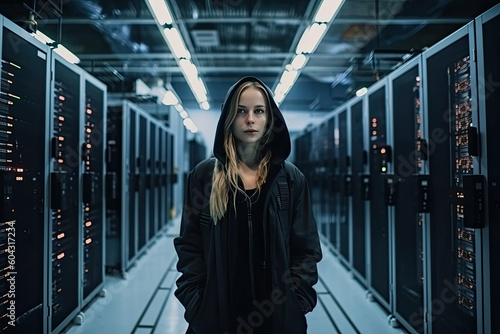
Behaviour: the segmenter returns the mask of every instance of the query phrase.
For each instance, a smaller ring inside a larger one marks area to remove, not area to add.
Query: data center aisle
[[[137,261],[135,266],[128,271],[126,279],[107,275],[105,283],[106,295],[95,300],[85,311],[85,322],[81,325],[73,325],[66,330],[65,334],[106,334],[110,333],[125,334],[184,334],[187,327],[183,317],[183,308],[173,294],[175,287],[175,281],[178,276],[175,266],[176,258],[172,241],[179,230],[178,218],[152,245],[142,258]],[[357,333],[403,333],[403,330],[391,328],[386,321],[387,314],[377,303],[368,301],[365,295],[365,290],[345,269],[331,252],[323,245],[324,258],[319,264],[320,282],[315,286],[318,293],[318,304],[314,311],[308,314],[307,318],[310,334]]]

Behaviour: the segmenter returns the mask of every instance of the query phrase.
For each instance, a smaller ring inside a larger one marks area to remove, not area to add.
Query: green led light
[[[387,168],[386,167],[382,167],[382,172],[386,172],[387,170]]]

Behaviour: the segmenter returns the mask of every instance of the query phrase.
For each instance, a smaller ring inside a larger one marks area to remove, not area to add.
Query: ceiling
[[[403,57],[414,55],[445,37],[500,1],[487,0],[346,0],[319,46],[282,104],[282,109],[292,111],[329,111],[353,96],[357,89],[370,85],[401,64]],[[62,43],[82,60],[79,65],[107,84],[110,94],[134,98],[134,82],[138,77],[150,86],[171,84],[181,99],[186,110],[199,110],[198,105],[164,40],[144,0],[35,0],[23,1],[1,0],[0,13],[25,28],[30,8],[37,12],[38,29]],[[273,89],[277,84],[286,64],[290,63],[301,34],[310,23],[321,0],[167,0],[179,29],[207,87],[209,101],[213,109],[219,108],[227,90],[235,81],[245,75],[256,75]]]

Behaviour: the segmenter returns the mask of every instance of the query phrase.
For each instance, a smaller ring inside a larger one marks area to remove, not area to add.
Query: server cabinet
[[[129,135],[129,162],[130,170],[128,174],[129,186],[130,191],[128,201],[128,252],[128,257],[127,266],[128,268],[128,263],[132,263],[137,255],[138,243],[137,244],[139,231],[138,224],[138,205],[139,191],[141,187],[142,180],[139,170],[140,159],[138,155],[138,113],[136,108],[129,107],[124,114],[128,116],[126,125],[125,126]]]
[[[136,206],[137,204],[137,215],[136,215],[138,230],[138,237],[137,252],[142,252],[146,244],[149,226],[148,227],[149,217],[148,207],[149,199],[149,192],[147,189],[147,183],[148,165],[147,167],[149,141],[148,130],[148,120],[143,113],[138,113],[138,141],[136,147],[138,148],[137,155],[137,163],[139,182],[138,192],[136,193],[137,199]]]
[[[167,171],[168,175],[167,192],[168,214],[169,218],[173,218],[173,214],[175,209],[174,206],[174,201],[173,194],[174,190],[173,186],[177,181],[177,176],[178,178],[177,171],[174,167],[174,156],[175,140],[174,135],[170,134],[167,135],[168,143],[166,147],[167,151]]]
[[[109,105],[107,113],[108,124],[107,139],[107,162],[106,245],[106,270],[111,273],[116,273],[126,278],[126,272],[168,221],[167,212],[168,203],[167,190],[170,183],[167,179],[169,164],[168,156],[171,156],[169,134],[164,126],[149,115],[138,106],[128,101],[123,101],[118,104]],[[140,138],[148,140],[144,143],[139,142]],[[145,152],[145,148],[149,148],[149,152]],[[141,200],[141,196],[148,199]]]
[[[393,277],[395,293],[394,307],[396,317],[410,331],[416,333],[423,333],[425,328],[423,318],[427,308],[424,302],[424,286],[427,280],[424,273],[424,228],[428,222],[427,212],[429,212],[428,183],[428,175],[425,175],[427,160],[427,145],[421,101],[421,56],[403,66],[389,76],[390,106],[390,113],[392,120],[392,144],[394,156],[394,186],[396,190],[394,196],[394,221],[393,238],[394,250],[392,254],[394,261],[394,272]]]
[[[331,206],[329,202],[329,197],[330,195],[329,190],[330,178],[328,166],[328,155],[331,144],[329,140],[328,125],[325,121],[319,125],[318,132],[318,161],[314,164],[315,168],[314,171],[317,184],[317,192],[318,214],[315,216],[319,224],[326,227],[330,224],[332,217],[332,213]]]
[[[348,141],[347,137],[348,123],[348,110],[344,109],[338,113],[338,166],[338,187],[339,191],[338,204],[338,243],[337,243],[339,252],[342,257],[347,263],[351,261],[350,254],[350,237],[351,239],[350,211],[349,206],[350,206],[352,190],[352,179],[350,173],[350,157],[348,154]]]
[[[49,126],[49,100],[47,83],[50,78],[50,53],[48,47],[39,43],[16,25],[0,16],[1,87],[0,92],[0,190],[1,194],[0,209],[1,214],[0,227],[0,333],[42,333],[47,324],[46,292],[47,276],[44,270],[48,267],[48,250],[44,242],[48,237],[48,202],[44,200],[48,195],[49,140],[47,130]]]
[[[424,100],[427,106],[429,142],[429,166],[430,170],[429,187],[433,203],[430,215],[430,287],[430,326],[433,333],[473,333],[482,332],[482,304],[480,299],[482,292],[480,276],[481,266],[481,230],[478,230],[484,222],[479,212],[478,201],[484,186],[479,170],[477,140],[478,121],[476,97],[476,71],[471,52],[474,48],[473,22],[434,46],[425,53],[425,91]]]
[[[392,198],[391,177],[389,173],[389,165],[391,161],[391,150],[387,143],[386,80],[383,80],[371,87],[367,95],[368,103],[370,145],[369,158],[369,164],[371,188],[370,203],[370,284],[375,295],[382,305],[390,311],[391,307],[390,292],[391,281],[390,268],[390,231],[388,206]]]
[[[130,135],[129,128],[127,122],[130,118],[128,111],[123,105],[118,106],[108,106],[107,115],[107,143],[106,184],[106,271],[111,273],[117,272],[123,276],[125,275],[128,259],[127,249],[129,249],[128,238],[129,207],[130,185],[130,174],[129,176],[130,164],[129,153],[127,149],[129,145],[128,139]]]
[[[167,175],[167,169],[166,152],[165,148],[167,144],[166,128],[160,126],[159,137],[159,148],[158,146],[159,154],[160,167],[159,174],[159,223],[159,229],[162,229],[165,225],[167,221],[166,207],[167,207],[166,195]]]
[[[50,129],[51,143],[51,191],[50,244],[51,262],[48,270],[50,286],[50,306],[51,310],[50,327],[51,332],[58,332],[67,325],[80,310],[80,284],[81,280],[80,243],[82,239],[81,228],[82,224],[80,187],[81,163],[80,147],[81,137],[82,91],[81,71],[78,67],[68,63],[57,55],[53,53],[53,71],[51,115],[52,120]]]
[[[85,111],[82,115],[84,120],[81,128],[83,132],[82,153],[83,168],[82,173],[82,247],[83,268],[82,279],[82,308],[101,291],[104,283],[105,225],[105,215],[104,170],[106,134],[106,95],[107,89],[105,85],[86,73],[83,76],[85,93],[84,98]]]
[[[366,270],[367,230],[366,226],[367,222],[366,208],[365,208],[369,193],[369,177],[366,173],[367,161],[368,157],[364,145],[364,135],[366,131],[364,128],[364,122],[363,99],[358,99],[353,102],[350,107],[350,126],[351,158],[351,172],[352,209],[351,213],[352,221],[352,266],[355,273],[357,273],[362,282],[366,282]]]
[[[157,207],[158,193],[156,180],[158,172],[157,170],[158,166],[157,155],[157,126],[154,122],[149,122],[149,134],[150,142],[148,164],[149,173],[148,177],[149,209],[149,223],[148,240],[152,239],[158,230]]]
[[[500,251],[498,243],[500,239],[500,227],[498,223],[500,219],[500,160],[498,154],[498,144],[499,140],[498,129],[500,122],[500,114],[497,109],[500,104],[500,60],[497,53],[500,48],[500,6],[498,5],[475,20],[476,29],[478,93],[479,123],[482,127],[480,134],[481,150],[481,170],[487,178],[485,186],[487,190],[487,196],[485,200],[487,210],[485,214],[487,219],[486,227],[482,233],[483,251],[485,255],[483,259],[484,266],[483,273],[484,285],[483,289],[484,303],[484,333],[500,333],[500,320],[497,316],[500,312],[500,287],[498,283],[500,279]]]

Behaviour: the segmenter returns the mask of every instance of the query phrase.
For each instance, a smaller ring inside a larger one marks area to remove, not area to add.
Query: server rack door
[[[125,215],[122,214],[122,209],[128,205],[122,205],[122,198],[126,188],[123,181],[125,171],[123,167],[125,159],[124,154],[124,144],[123,140],[124,134],[123,128],[124,116],[123,118],[124,109],[122,105],[118,106],[109,106],[107,112],[107,131],[106,135],[107,141],[106,185],[106,269],[108,272],[119,271],[122,275],[125,271],[125,260],[123,256],[125,251],[124,243],[125,241],[124,232],[125,228],[124,223]]]
[[[138,246],[138,204],[139,192],[141,181],[139,169],[140,159],[138,155],[138,138],[137,113],[135,109],[128,104],[126,109],[129,122],[129,127],[126,128],[129,135],[128,147],[129,151],[129,167],[130,165],[129,178],[130,183],[129,185],[130,193],[129,191],[128,216],[128,259],[127,268],[128,268],[137,254]]]
[[[328,124],[324,121],[319,127],[320,145],[319,152],[319,156],[320,162],[315,166],[317,166],[318,198],[318,204],[319,209],[316,218],[320,226],[328,224],[329,217],[329,213],[330,209],[328,204],[328,186],[327,164],[328,140]]]
[[[341,255],[348,263],[350,261],[349,254],[350,229],[349,224],[350,219],[349,214],[350,179],[349,171],[350,163],[347,148],[348,150],[347,135],[347,110],[342,110],[338,115],[338,130],[339,138],[338,142],[339,162],[339,203],[338,207],[339,209],[338,214],[339,236],[338,240],[339,240],[338,248]]]
[[[337,177],[336,172],[336,149],[334,141],[335,121],[334,117],[325,121],[326,125],[325,143],[326,145],[324,152],[326,163],[325,161],[326,166],[325,177],[323,181],[323,185],[325,194],[325,203],[326,207],[324,220],[320,223],[320,229],[324,236],[333,244],[333,240],[336,240],[336,218],[337,210],[334,206],[336,203],[336,190],[335,186]],[[312,137],[310,135],[305,137],[306,140],[304,148],[306,158],[311,146]]]
[[[157,169],[157,126],[153,121],[149,122],[150,126],[149,139],[150,137],[150,156],[148,160],[148,165],[150,170],[149,185],[149,232],[148,239],[152,239],[156,233],[158,228],[157,215],[157,189],[156,185]]]
[[[148,123],[146,117],[141,114],[143,113],[138,113],[138,145],[139,151],[137,152],[138,160],[139,177],[138,206],[138,213],[137,217],[138,229],[138,249],[139,253],[143,249],[147,242],[148,220],[149,215],[147,210],[148,196],[146,179],[148,172],[147,162],[148,150]]]
[[[167,145],[168,172],[169,172],[168,184],[167,189],[168,187],[167,197],[168,195],[168,214],[169,218],[173,218],[173,213],[175,212],[173,195],[174,191],[174,185],[177,181],[177,174],[174,168],[174,160],[175,144],[174,139],[175,139],[173,135],[169,133],[168,135],[169,141],[169,145]]]
[[[85,108],[83,130],[84,128],[84,146],[82,151],[84,160],[83,175],[83,192],[82,197],[83,209],[82,213],[83,221],[83,275],[82,279],[83,285],[83,306],[90,301],[101,288],[104,281],[104,212],[105,208],[104,185],[104,145],[106,141],[105,127],[106,89],[104,85],[88,75],[85,75]]]
[[[420,100],[420,78],[419,65],[420,57],[410,63],[390,79],[392,91],[391,102],[393,125],[394,170],[397,184],[397,190],[395,194],[394,255],[395,259],[395,309],[400,321],[412,332],[424,333],[423,313],[417,310],[424,310],[424,276],[423,271],[424,265],[423,230],[425,214],[428,210],[425,200],[419,198],[421,187],[427,185],[427,179],[422,175],[426,149],[421,149],[426,145],[423,135],[422,111]]]
[[[469,212],[465,211],[466,199],[464,181],[470,176],[478,173],[469,141],[472,132],[470,126],[477,118],[473,90],[475,86],[474,67],[470,52],[473,44],[472,25],[468,25],[450,36],[426,52],[425,84],[428,122],[430,136],[429,140],[430,194],[434,205],[430,212],[431,282],[431,324],[433,333],[476,333],[478,324],[477,282],[476,270],[481,258],[477,252],[478,240],[475,236],[479,231],[464,224]]]
[[[166,171],[167,165],[166,167],[165,147],[167,143],[166,140],[166,133],[164,128],[160,126],[159,131],[159,148],[158,146],[159,154],[159,161],[160,165],[159,178],[159,198],[158,202],[159,216],[159,229],[163,228],[166,222]]]
[[[327,226],[327,236],[332,245],[333,245],[336,252],[338,251],[339,227],[338,221],[339,201],[339,185],[340,181],[338,169],[338,143],[339,139],[338,136],[337,117],[331,117],[328,121],[330,130],[329,139],[332,143],[329,155],[329,169],[331,177],[329,181],[330,185],[330,192],[329,201],[330,205],[329,218],[329,223]]]
[[[321,217],[321,188],[320,169],[317,164],[319,159],[319,151],[318,147],[321,140],[320,136],[319,127],[314,127],[311,132],[312,139],[311,144],[311,149],[309,157],[311,164],[312,177],[311,184],[312,207],[315,217]]]
[[[500,287],[498,283],[500,279],[500,269],[498,265],[500,261],[500,251],[498,241],[500,237],[500,227],[498,223],[500,219],[500,161],[498,153],[498,126],[500,122],[500,114],[497,109],[500,104],[500,60],[497,53],[500,48],[500,4],[476,19],[478,69],[479,123],[482,127],[481,132],[481,170],[487,177],[487,196],[486,200],[487,214],[486,228],[482,237],[483,243],[484,264],[483,277],[483,293],[485,309],[484,316],[484,333],[500,333],[500,318],[496,315],[500,314]]]
[[[371,181],[370,214],[370,241],[371,257],[370,261],[371,267],[371,286],[375,291],[382,303],[386,308],[390,308],[390,294],[389,290],[390,286],[389,241],[389,229],[388,210],[386,200],[386,175],[388,167],[387,139],[386,126],[386,88],[384,84],[383,86],[374,90],[368,97],[368,106],[370,122],[369,131],[370,144],[369,163]]]
[[[351,153],[352,159],[352,217],[353,233],[352,237],[353,247],[353,252],[352,263],[354,270],[358,272],[363,278],[366,278],[366,239],[365,218],[364,185],[363,181],[364,173],[364,167],[367,162],[366,152],[364,149],[363,135],[365,132],[363,128],[363,106],[362,99],[351,106],[351,128],[350,126],[352,147]]]
[[[80,148],[80,116],[82,111],[81,104],[81,72],[76,66],[72,66],[63,59],[54,54],[54,76],[52,100],[52,125],[50,130],[52,143],[51,162],[51,219],[50,223],[51,233],[51,247],[52,259],[50,268],[51,280],[51,331],[64,327],[74,316],[79,310],[79,298],[80,276],[79,265],[81,236],[80,231],[81,209],[80,198],[80,167],[81,163]]]
[[[2,274],[0,280],[0,299],[2,306],[0,310],[0,332],[5,333],[17,332],[42,333],[44,326],[44,280],[44,260],[47,250],[44,245],[44,238],[47,234],[46,228],[47,210],[44,197],[47,192],[45,185],[48,178],[48,138],[46,132],[48,125],[48,113],[47,82],[49,73],[48,48],[35,43],[30,43],[31,37],[25,32],[22,38],[17,32],[19,28],[5,19],[5,25],[0,31],[0,51],[2,64],[0,106],[0,191],[1,195],[0,208],[1,217],[0,224],[0,257]],[[0,15],[0,23],[4,20]]]

